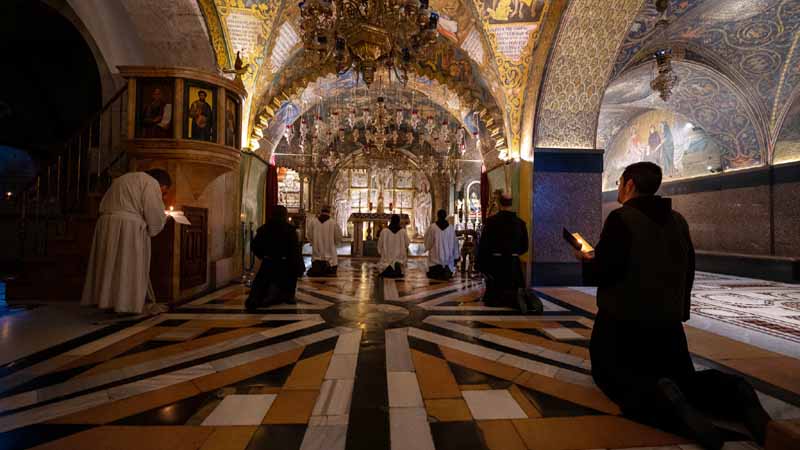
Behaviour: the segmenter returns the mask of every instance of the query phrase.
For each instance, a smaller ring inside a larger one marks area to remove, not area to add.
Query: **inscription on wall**
[[[521,24],[519,25],[513,25],[491,26],[491,32],[495,35],[497,42],[497,50],[505,57],[515,62],[521,61],[522,52],[525,48],[532,32],[537,29],[538,24]]]
[[[263,21],[257,17],[246,13],[233,12],[226,17],[226,22],[230,40],[232,46],[235,51],[241,51],[245,55],[252,55],[258,45],[258,40],[262,31]]]

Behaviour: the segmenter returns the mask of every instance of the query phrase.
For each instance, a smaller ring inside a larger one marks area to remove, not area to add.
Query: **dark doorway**
[[[95,58],[83,37],[72,23],[55,10],[38,0],[3,0],[0,4],[0,53],[5,61],[3,70],[0,74],[0,144],[28,150],[35,160],[48,159],[59,145],[79,129],[91,115],[100,109],[102,98],[101,82]]]

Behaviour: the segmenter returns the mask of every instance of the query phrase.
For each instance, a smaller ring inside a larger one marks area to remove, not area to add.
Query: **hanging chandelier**
[[[678,80],[677,76],[673,72],[671,63],[672,55],[666,50],[662,49],[655,52],[656,64],[656,74],[650,84],[651,90],[659,92],[660,98],[666,102],[669,98]]]
[[[299,4],[301,12],[301,28],[304,50],[318,53],[320,64],[335,62],[338,72],[344,72],[352,67],[358,72],[368,86],[374,81],[376,71],[381,65],[393,71],[402,82],[406,83],[408,69],[418,56],[425,54],[428,47],[436,41],[437,35],[438,14],[428,10],[429,0],[334,0],[330,2],[323,0],[304,0]]]

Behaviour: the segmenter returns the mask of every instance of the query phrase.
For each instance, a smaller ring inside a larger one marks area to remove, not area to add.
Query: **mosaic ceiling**
[[[431,0],[431,9],[439,13],[439,43],[428,61],[423,61],[416,71],[418,76],[439,82],[457,93],[461,103],[477,110],[485,109],[484,119],[491,118],[506,145],[518,146],[521,132],[523,103],[531,69],[531,55],[538,42],[539,32],[548,16],[550,0]],[[250,66],[242,81],[250,94],[249,121],[252,126],[259,126],[258,116],[265,107],[275,107],[274,100],[278,96],[278,104],[297,94],[311,82],[332,71],[304,63],[298,27],[299,9],[296,3],[279,0],[198,0],[205,17],[220,67],[230,67],[237,52],[241,52],[243,61]],[[440,103],[447,109],[452,109],[445,103]]]
[[[672,47],[683,57],[696,63],[684,67],[690,72],[680,76],[679,89],[700,91],[713,85],[709,83],[691,87],[682,86],[714,79],[729,86],[726,98],[695,98],[701,105],[681,105],[679,100],[666,103],[655,101],[646,108],[661,108],[684,114],[696,122],[707,123],[706,130],[717,138],[728,135],[720,142],[737,154],[733,160],[756,165],[773,161],[774,149],[784,126],[792,123],[789,111],[800,82],[800,57],[796,49],[800,35],[800,4],[795,0],[670,0],[666,26],[655,26],[660,18],[651,0],[647,0],[632,25],[614,65],[614,80],[610,85],[610,92],[637,77],[639,63],[649,58],[657,48]],[[612,138],[613,130],[622,128],[620,123],[635,116],[642,104],[634,102],[627,106],[616,104],[615,93],[610,101],[604,100],[597,136],[597,145],[601,147]],[[758,144],[758,151],[748,150]],[[645,90],[646,82],[638,85]]]

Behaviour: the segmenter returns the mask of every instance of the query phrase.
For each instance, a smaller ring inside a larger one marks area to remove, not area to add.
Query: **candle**
[[[170,212],[174,211],[174,207],[172,206],[169,207]]]

